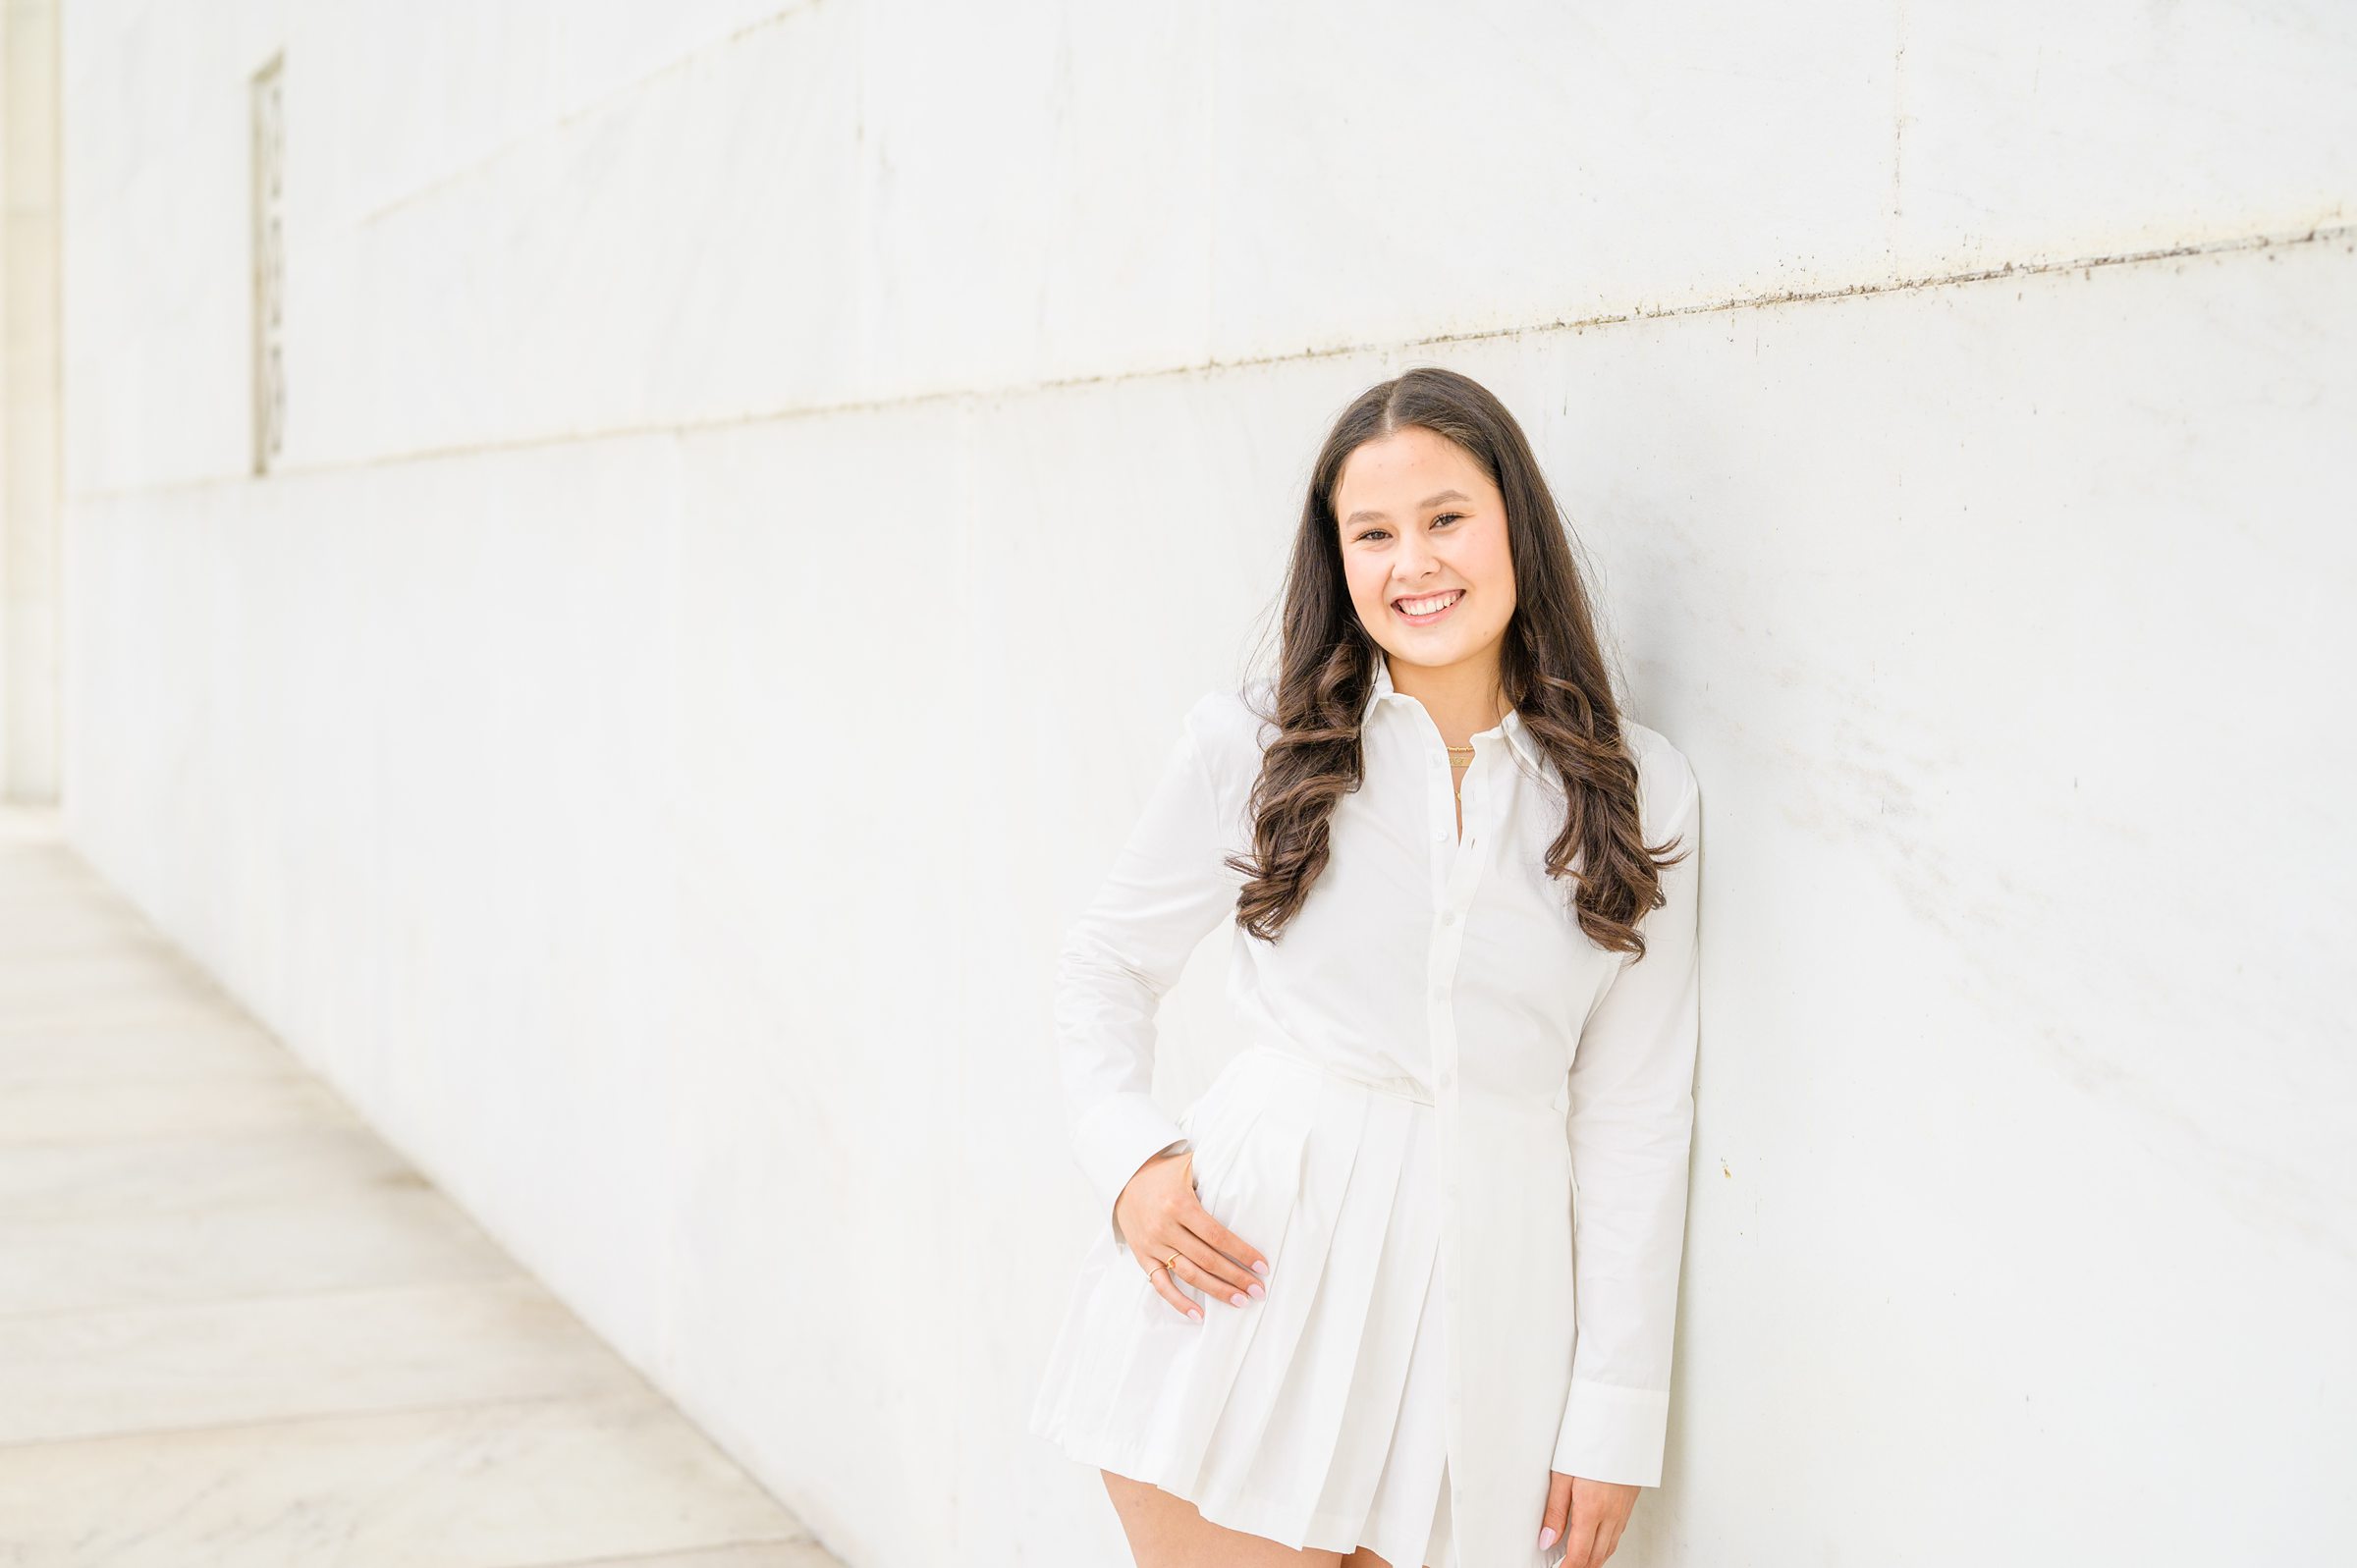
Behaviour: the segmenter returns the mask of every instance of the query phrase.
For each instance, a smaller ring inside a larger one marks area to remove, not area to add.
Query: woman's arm
[[[1152,1098],[1156,1011],[1201,939],[1233,907],[1239,880],[1227,867],[1217,795],[1198,732],[1209,697],[1188,713],[1149,798],[1097,893],[1068,930],[1056,970],[1054,1010],[1068,1131],[1076,1159],[1097,1194],[1118,1242],[1127,1244],[1111,1213],[1126,1183],[1149,1158],[1185,1142],[1184,1133]]]
[[[1673,833],[1690,852],[1660,874],[1666,901],[1637,922],[1648,948],[1640,961],[1623,961],[1586,1020],[1571,1065],[1566,1124],[1572,1164],[1575,1329],[1571,1383],[1552,1461],[1553,1470],[1576,1478],[1649,1487],[1660,1485],[1667,1427],[1675,1301],[1683,1246],[1698,1026],[1698,884],[1701,856],[1700,790],[1688,762],[1666,747],[1643,762],[1667,771],[1658,787],[1673,804],[1644,824],[1646,843],[1657,845]]]

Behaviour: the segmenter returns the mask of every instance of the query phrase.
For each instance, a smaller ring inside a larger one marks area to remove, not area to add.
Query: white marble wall
[[[1057,1127],[1046,984],[1055,942],[1123,833],[1184,703],[1237,670],[1272,600],[1303,470],[1326,421],[1363,384],[1426,360],[1484,377],[1522,414],[1595,559],[1637,712],[1694,757],[1709,802],[1706,1037],[1671,1484],[1641,1504],[1630,1563],[2305,1562],[2357,1528],[2338,1471],[2357,1434],[2357,1071],[2339,980],[2356,928],[2345,779],[2357,309],[2357,14],[2329,3],[1752,7],[918,5],[909,2],[80,4],[66,10],[67,811],[83,851],[854,1564],[1121,1561],[1100,1486],[1020,1430],[1068,1273],[1096,1218]],[[247,478],[246,77],[287,54],[289,410],[284,473]],[[1169,1003],[1174,1108],[1224,1056],[1213,961]]]
[[[59,6],[56,0],[6,0],[0,7],[0,796],[14,801],[55,803],[60,778],[61,586],[60,185]]]

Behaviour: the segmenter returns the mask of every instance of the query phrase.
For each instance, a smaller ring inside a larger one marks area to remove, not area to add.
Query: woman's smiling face
[[[1345,460],[1333,494],[1342,557],[1351,600],[1369,634],[1386,652],[1408,664],[1439,669],[1478,657],[1492,659],[1517,603],[1505,507],[1500,491],[1462,448],[1426,428],[1411,426],[1360,446]]]

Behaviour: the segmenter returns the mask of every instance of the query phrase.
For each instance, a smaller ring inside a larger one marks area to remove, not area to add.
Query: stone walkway
[[[51,813],[0,807],[0,1564],[10,1568],[839,1568],[795,1520],[416,1173],[62,843]]]

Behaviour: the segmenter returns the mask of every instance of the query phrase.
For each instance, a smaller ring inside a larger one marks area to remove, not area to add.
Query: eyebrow
[[[1470,498],[1455,490],[1448,489],[1434,494],[1418,504],[1417,510],[1427,510],[1444,502],[1453,501],[1470,504]],[[1373,521],[1388,520],[1386,514],[1376,509],[1361,509],[1344,519],[1343,526],[1353,525],[1361,521]]]

